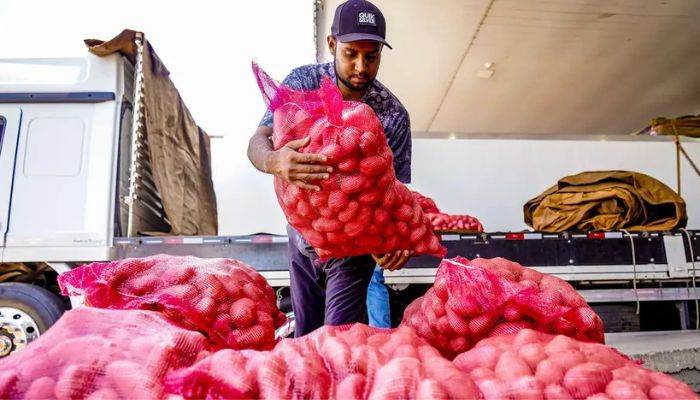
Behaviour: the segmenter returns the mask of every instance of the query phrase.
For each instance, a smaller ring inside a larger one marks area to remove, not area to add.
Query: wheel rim
[[[14,352],[23,349],[29,343],[39,337],[40,333],[36,322],[33,318],[23,311],[12,307],[0,307],[0,357],[5,357]]]

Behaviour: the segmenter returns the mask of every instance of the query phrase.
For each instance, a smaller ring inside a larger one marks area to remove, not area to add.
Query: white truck
[[[71,303],[58,295],[55,276],[83,263],[164,253],[205,257],[232,257],[256,267],[281,294],[288,285],[286,237],[277,233],[242,235],[178,236],[145,236],[138,233],[169,226],[159,191],[153,181],[147,141],[140,112],[142,43],[137,41],[136,64],[119,55],[73,59],[0,60],[0,274],[0,357],[20,349],[43,333]],[[658,137],[530,137],[455,135],[414,137],[414,188],[435,198],[447,212],[468,212],[481,218],[490,232],[482,234],[447,234],[440,236],[449,256],[482,257],[504,256],[541,271],[560,276],[575,285],[590,303],[599,303],[599,311],[614,330],[639,330],[646,314],[667,316],[666,320],[653,322],[685,330],[692,325],[700,292],[696,287],[695,274],[700,268],[700,231],[608,233],[571,232],[554,234],[523,231],[522,204],[566,174],[593,169],[634,169],[670,182],[675,179],[670,139]],[[416,257],[402,270],[386,274],[392,290],[392,308],[399,310],[432,283],[439,260],[429,257]],[[693,184],[684,191],[691,227],[700,227],[700,190]],[[684,138],[685,147],[690,154],[700,155],[700,142]],[[491,154],[489,158],[459,157],[468,149],[471,154]],[[642,320],[634,311],[634,302],[642,302]],[[561,154],[561,163],[552,160],[551,154]],[[635,158],[624,159],[624,153],[635,153]],[[539,154],[550,154],[547,162]]]

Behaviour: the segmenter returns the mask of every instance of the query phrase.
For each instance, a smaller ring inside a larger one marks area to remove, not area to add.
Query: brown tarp
[[[216,235],[218,228],[216,199],[211,174],[210,141],[205,132],[198,127],[169,77],[169,72],[150,45],[144,38],[143,66],[145,121],[150,150],[152,172],[156,186],[161,196],[164,209],[172,230],[166,233],[174,235]],[[130,59],[134,64],[136,51],[135,40],[137,32],[125,29],[121,34],[106,42],[100,40],[90,39],[84,41],[91,52],[99,56],[105,56],[118,52]]]
[[[651,177],[637,172],[621,171],[595,171],[564,177],[558,183],[524,205],[525,222],[537,231],[558,232],[571,230],[586,231],[602,231],[620,229],[635,231],[660,231],[683,227],[687,224],[686,206],[684,200],[666,185]]]
[[[653,134],[674,136],[676,135],[700,138],[700,115],[689,115],[670,119],[661,117],[653,118],[651,124],[635,134],[642,135],[646,135]]]

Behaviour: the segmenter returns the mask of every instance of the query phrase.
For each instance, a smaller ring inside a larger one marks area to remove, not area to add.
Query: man
[[[383,46],[391,48],[385,39],[385,20],[380,10],[366,0],[349,0],[336,8],[331,33],[326,40],[334,60],[330,63],[309,65],[294,69],[282,83],[294,89],[309,90],[318,89],[324,75],[336,83],[345,100],[364,102],[374,110],[382,124],[389,144],[394,154],[394,167],[397,178],[404,183],[410,182],[411,139],[408,112],[390,91],[375,79],[379,68]],[[295,336],[302,336],[324,325],[339,325],[365,321],[367,289],[376,264],[385,269],[394,270],[402,268],[412,253],[407,250],[381,255],[335,258],[318,264],[318,256],[296,230],[288,226],[289,241],[291,296],[296,325]],[[273,117],[269,109],[249,142],[248,156],[254,166],[260,171],[274,175],[304,189],[320,191],[320,187],[307,182],[328,178],[333,169],[325,164],[325,156],[318,154],[303,154],[296,151],[308,143],[308,138],[290,142],[275,152],[271,142]]]

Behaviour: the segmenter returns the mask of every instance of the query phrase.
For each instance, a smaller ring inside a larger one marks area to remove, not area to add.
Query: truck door
[[[16,107],[0,105],[0,247],[5,247],[5,239],[9,223],[10,205],[12,194],[12,188],[15,166],[16,151],[21,117],[21,109]]]

